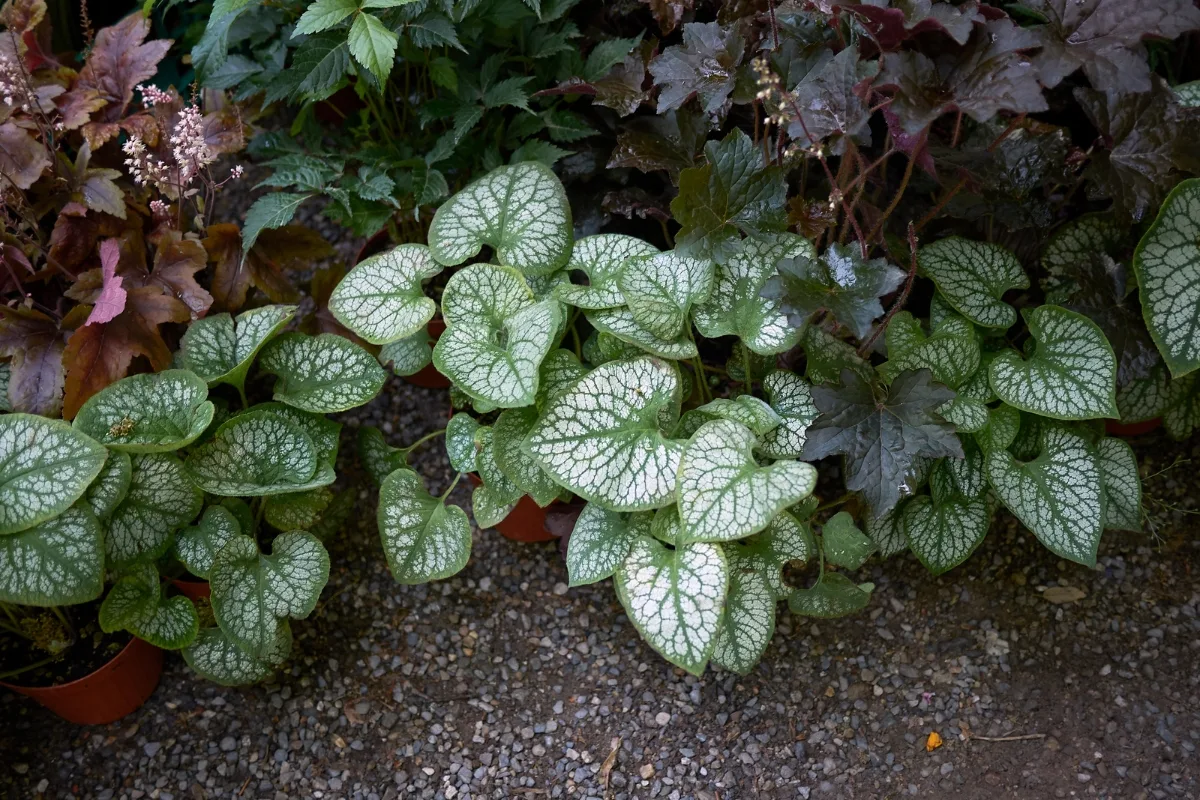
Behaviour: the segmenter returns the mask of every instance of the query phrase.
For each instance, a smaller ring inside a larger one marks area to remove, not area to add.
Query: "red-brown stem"
[[[1016,117],[1002,133],[997,136],[995,140],[987,147],[987,152],[992,152],[997,147],[1023,123],[1026,117],[1026,113],[1021,113]]]
[[[768,0],[768,6],[771,28],[773,39],[773,49],[777,50],[780,44],[775,9],[775,4],[774,0]]]
[[[945,206],[967,183],[967,178],[963,177],[952,189],[948,190],[933,208],[917,223],[916,228],[918,232],[938,215]]]
[[[906,303],[915,279],[918,264],[917,257],[917,242],[916,231],[911,221],[907,229],[908,242],[910,249],[910,267],[900,296],[892,305],[880,323],[857,351],[860,357],[866,357],[874,343],[885,330],[893,317]]]
[[[958,111],[957,114],[951,142],[951,148],[957,147],[960,133],[963,115],[961,111]]]
[[[874,239],[875,235],[880,232],[886,221],[895,210],[901,200],[903,195],[906,190],[914,170],[915,160],[914,155],[908,155],[906,167],[900,184],[888,205],[879,219],[868,233],[868,240]]]

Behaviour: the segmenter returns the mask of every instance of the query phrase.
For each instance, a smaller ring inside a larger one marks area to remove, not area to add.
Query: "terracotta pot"
[[[183,595],[194,601],[210,598],[211,593],[211,588],[209,582],[201,579],[176,579],[171,582]]]
[[[545,528],[546,511],[527,495],[524,495],[506,518],[493,527],[505,537],[514,541],[532,543],[551,541],[560,538]],[[475,473],[470,473],[469,477],[473,485],[478,486],[483,483]],[[555,501],[550,504],[555,505],[559,501]]]
[[[411,384],[426,388],[445,389],[451,386],[450,380],[440,373],[433,365],[429,364],[413,375],[402,377]],[[386,229],[378,232],[368,239],[359,252],[356,260],[356,264],[371,256],[376,255],[384,250],[389,245],[389,236]],[[445,329],[445,323],[440,317],[436,317],[427,324],[427,331],[433,342],[436,342]]]
[[[1106,420],[1106,433],[1113,436],[1132,437],[1147,434],[1159,428],[1163,422],[1160,416],[1152,419],[1134,423],[1122,423],[1116,420]]]
[[[150,696],[158,685],[163,665],[163,651],[136,637],[110,661],[87,676],[62,685],[46,687],[27,687],[5,683],[0,684],[19,694],[29,697],[67,721],[87,725],[105,724],[121,719],[139,708]]]

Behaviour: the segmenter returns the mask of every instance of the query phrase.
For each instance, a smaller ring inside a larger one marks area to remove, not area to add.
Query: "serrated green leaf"
[[[582,238],[574,244],[569,261],[564,268],[569,272],[583,272],[587,277],[589,282],[585,285],[566,283],[555,286],[554,295],[559,301],[587,310],[613,308],[626,304],[625,298],[618,283],[618,278],[628,262],[634,258],[655,256],[659,251],[655,247],[635,237],[617,234],[598,234]]]
[[[460,571],[469,559],[472,541],[471,527],[466,514],[461,508],[429,495],[420,477],[411,469],[397,469],[382,482],[378,512],[378,524],[386,558],[394,579],[400,584],[416,584],[450,576]]]
[[[670,550],[652,537],[642,536],[634,541],[629,555],[615,574],[617,594],[631,621],[650,646],[672,663],[696,675],[702,673],[713,651],[729,582],[728,566],[719,545],[707,543],[691,543]]]
[[[355,17],[351,25],[348,37],[349,48],[356,61],[367,69],[382,83],[386,82],[394,63],[399,36],[388,28],[374,15],[360,12]]]
[[[1133,260],[1146,325],[1174,377],[1178,378],[1200,368],[1200,179],[1190,179],[1177,184],[1164,202],[1156,219],[1138,244]]]
[[[869,602],[874,585],[870,583],[855,584],[843,574],[825,571],[816,585],[806,590],[796,590],[789,596],[789,607],[793,614],[822,618],[837,618],[861,611]]]
[[[660,339],[674,339],[684,333],[691,307],[706,299],[712,289],[715,267],[711,261],[689,258],[674,251],[669,251],[651,256],[631,259],[619,274],[617,281],[631,313],[640,326]]]
[[[822,529],[822,547],[828,562],[837,566],[852,570],[858,569],[875,550],[875,544],[855,524],[853,518],[848,512],[843,511],[836,514],[825,523]]]
[[[209,505],[196,525],[188,527],[179,533],[175,542],[175,554],[193,576],[208,579],[215,556],[230,540],[244,532],[249,535],[253,532],[248,527],[244,529],[230,509],[220,505]]]
[[[330,413],[344,411],[368,402],[376,396],[386,380],[386,373],[370,354],[351,341],[335,334],[306,335],[299,333],[289,333],[274,339],[263,350],[259,360],[260,370],[278,376],[273,398],[296,408],[315,413]]]
[[[231,641],[255,658],[268,659],[275,650],[281,620],[288,617],[302,619],[311,613],[328,579],[329,557],[321,543],[308,532],[281,533],[273,542],[271,555],[261,554],[253,537],[241,536],[231,539],[214,559],[210,575],[212,609],[219,626]]]
[[[330,29],[358,10],[359,4],[354,0],[315,0],[302,14],[296,25],[293,36],[316,33]]]
[[[332,483],[335,477],[332,465],[321,461],[311,437],[296,425],[268,411],[251,411],[231,419],[222,425],[211,440],[192,451],[186,461],[187,471],[196,485],[210,494],[225,496],[263,496],[301,491]]]
[[[763,380],[763,388],[770,402],[771,408],[778,414],[780,421],[779,425],[761,436],[758,446],[759,452],[771,458],[796,458],[802,453],[808,426],[819,416],[811,395],[811,387],[802,379],[793,373],[778,370],[768,374]]]
[[[468,186],[439,207],[430,226],[428,240],[433,257],[444,266],[455,266],[476,255],[485,243],[495,250],[498,261],[528,274],[548,274],[564,266],[569,259],[572,242],[570,207],[560,181],[548,167],[535,161],[498,168]]]
[[[195,607],[187,597],[181,595],[169,598],[162,598],[159,574],[153,565],[143,564],[129,571],[116,581],[100,606],[98,618],[101,629],[109,633],[121,630],[126,630],[158,647],[166,649],[178,649],[191,645],[199,629],[199,620]]]
[[[546,507],[560,495],[562,489],[523,448],[524,441],[537,422],[539,417],[536,407],[531,406],[520,409],[507,409],[500,414],[493,425],[493,454],[497,465],[507,478],[525,494],[529,495],[540,507]]]
[[[243,262],[252,249],[263,229],[277,229],[290,223],[302,203],[309,199],[313,195],[280,192],[260,196],[251,206],[247,213],[242,229],[242,256]]]
[[[794,461],[779,461],[767,467],[758,467],[752,454],[756,441],[753,433],[743,425],[729,420],[717,420],[700,427],[682,454],[678,470],[678,500],[685,541],[728,541],[745,537],[763,529],[779,512],[810,494],[816,484],[816,470],[811,465]]]
[[[888,361],[879,368],[881,376],[890,381],[905,370],[929,369],[937,381],[956,389],[976,373],[980,365],[981,353],[979,342],[971,323],[957,316],[946,319],[939,328],[927,336],[916,319],[907,310],[895,314],[885,331],[888,350]]]
[[[235,318],[227,313],[212,315],[193,322],[183,336],[180,345],[180,364],[207,382],[209,386],[225,383],[242,389],[251,364],[261,348],[272,338],[279,334],[294,316],[297,307],[286,305],[270,305],[244,312]]]
[[[459,472],[475,472],[478,468],[478,452],[475,438],[479,425],[475,418],[465,413],[458,413],[453,416],[447,425],[445,435],[445,445],[452,468]]]
[[[182,655],[190,667],[206,679],[223,686],[237,686],[257,683],[269,677],[277,666],[283,663],[290,655],[292,640],[290,626],[284,620],[278,627],[275,644],[267,658],[259,659],[247,653],[218,628],[206,628],[199,631],[193,644],[182,651]]]
[[[424,294],[423,282],[442,272],[442,266],[433,260],[427,247],[417,244],[403,244],[391,250],[364,260],[352,269],[335,288],[328,302],[329,311],[345,326],[372,344],[386,344],[414,335],[424,328],[437,310],[437,304]]]
[[[1031,358],[1023,359],[1015,352],[1007,351],[995,357],[989,367],[989,381],[996,394],[1007,404],[1025,411],[1057,419],[1114,418],[1118,416],[1115,400],[1116,360],[1111,347],[1099,327],[1084,316],[1056,306],[1044,305],[1021,312],[1036,343]]]
[[[191,521],[200,510],[203,498],[200,490],[190,481],[182,461],[172,453],[133,454],[131,483],[125,498],[114,510],[107,524],[106,548],[108,559],[117,564],[127,564],[141,559],[156,558],[166,552],[170,545],[173,532]]]
[[[571,388],[549,401],[525,444],[529,452],[558,483],[585,499],[615,511],[651,510],[674,502],[676,477],[683,444],[667,439],[661,431],[673,428],[679,412],[679,379],[673,365],[657,359],[641,358],[601,365],[575,383]]]
[[[0,602],[31,606],[63,606],[92,601],[100,596],[104,582],[104,555],[103,530],[94,516],[83,502],[52,518],[15,534],[0,536]]]
[[[1105,513],[1104,528],[1141,532],[1143,527],[1142,516],[1142,487],[1135,454],[1129,444],[1120,439],[1105,437],[1099,441],[1096,452],[1103,488]]]
[[[802,257],[815,258],[815,251],[809,241],[798,235],[788,233],[741,240],[732,254],[718,262],[713,290],[709,298],[694,310],[695,325],[705,337],[712,338],[735,334],[755,353],[770,355],[787,351],[796,345],[802,331],[790,323],[778,299],[762,296],[763,289],[775,273],[775,266],[782,260]]]
[[[532,404],[538,389],[541,363],[553,345],[562,317],[561,305],[553,300],[534,302],[533,295],[520,273],[509,267],[479,264],[466,267],[453,275],[444,289],[442,311],[447,327],[434,348],[433,360],[437,369],[473,398],[504,408],[519,407]]]
[[[132,468],[129,453],[110,451],[101,471],[85,492],[84,499],[96,517],[102,520],[107,518],[126,496],[132,480]]]
[[[609,510],[590,502],[581,510],[569,539],[565,559],[571,587],[594,583],[612,576],[628,557],[635,540],[642,536],[650,533],[652,514],[648,512],[625,514]]]
[[[586,318],[597,330],[634,345],[644,351],[661,358],[676,360],[687,360],[695,357],[699,354],[695,344],[686,334],[669,340],[657,336],[640,325],[628,307],[586,311]]]
[[[30,528],[63,512],[78,500],[101,471],[108,451],[101,445],[64,422],[28,414],[5,414],[0,417],[0,534],[9,534]]]
[[[992,451],[987,454],[986,471],[989,482],[998,497],[1037,537],[1047,548],[1064,558],[1093,567],[1103,525],[1102,479],[1095,453],[1081,436],[1058,427],[1046,427],[1041,434],[1041,454],[1027,463],[1020,463],[1007,451]]]
[[[114,450],[133,452],[164,452],[178,449],[189,444],[201,435],[213,419],[214,405],[208,399],[208,387],[204,380],[187,370],[175,369],[126,377],[110,385],[88,399],[79,410],[73,424],[76,429]]]
[[[994,328],[1008,328],[1017,322],[1016,311],[1001,299],[1004,293],[1012,289],[1024,289],[1029,287],[1029,280],[1016,257],[1002,247],[989,243],[972,241],[953,236],[922,247],[918,252],[918,262],[922,273],[933,280],[943,298],[962,316],[980,326]]]
[[[350,53],[346,37],[340,31],[312,35],[294,51],[291,68],[298,80],[295,85],[294,97],[307,96],[314,99],[327,97],[350,70]],[[321,181],[317,185],[309,184],[302,187],[316,191]]]

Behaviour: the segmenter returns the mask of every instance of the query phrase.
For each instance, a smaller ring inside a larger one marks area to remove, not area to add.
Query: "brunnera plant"
[[[0,415],[0,493],[5,499],[0,527],[0,604],[19,609],[69,606],[101,598],[98,623],[105,632],[123,630],[163,648],[179,650],[197,673],[224,685],[261,681],[289,656],[292,638],[288,621],[310,615],[328,578],[329,557],[321,541],[334,534],[348,513],[350,496],[332,491],[341,425],[325,416],[369,402],[384,384],[385,372],[370,354],[342,337],[282,332],[296,313],[294,306],[270,305],[232,316],[222,312],[192,323],[170,370],[126,377],[95,394],[81,408],[71,425],[31,414]],[[199,606],[186,596],[170,593],[171,580],[188,574],[211,582],[211,603]],[[246,404],[246,378],[256,365],[259,373],[276,377],[271,401]]]

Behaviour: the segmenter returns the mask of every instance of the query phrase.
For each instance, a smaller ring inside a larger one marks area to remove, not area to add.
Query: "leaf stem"
[[[465,473],[459,472],[444,493],[440,496],[439,501],[444,503]]]
[[[911,290],[917,270],[917,239],[914,226],[910,221],[908,228],[908,241],[910,249],[910,268],[901,295],[892,305],[880,323],[857,351],[860,357],[865,358],[870,351],[871,346],[886,329],[894,315],[905,305]]]
[[[422,437],[404,449],[405,451],[405,459],[406,461],[413,451],[421,445],[428,441],[444,434],[446,429],[440,429]]]
[[[912,176],[915,163],[915,155],[909,154],[904,173],[900,184],[887,207],[867,235],[868,240],[873,239],[882,229],[886,221],[895,210],[900,202]]]
[[[0,672],[0,680],[4,680],[21,674],[22,673],[39,667],[52,662],[58,658],[58,654],[53,654],[41,660],[28,665],[4,672]]]
[[[247,409],[249,405],[246,393],[244,387],[244,376],[243,380],[238,382],[236,385],[242,405],[243,410]]]

